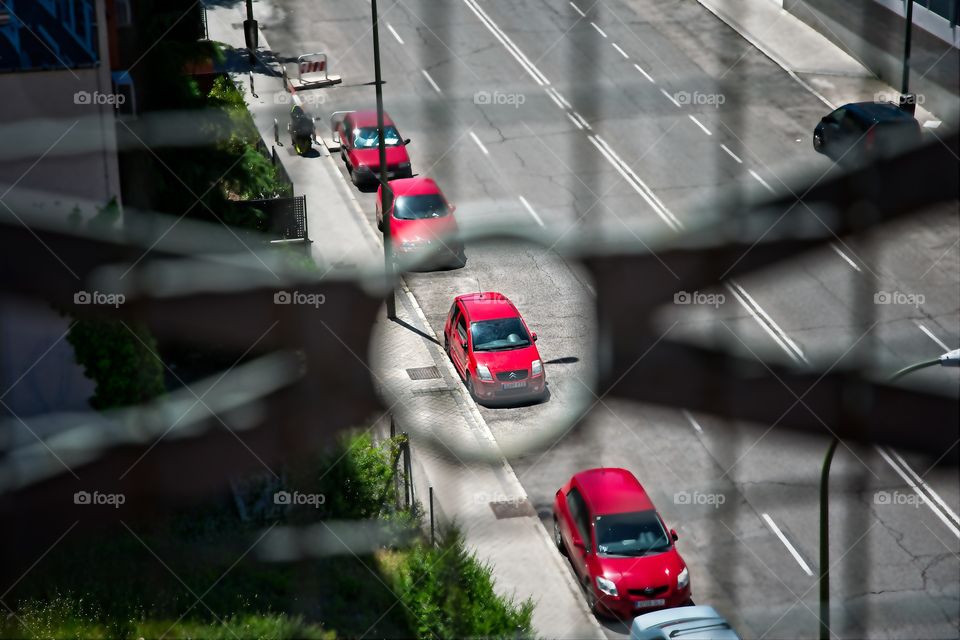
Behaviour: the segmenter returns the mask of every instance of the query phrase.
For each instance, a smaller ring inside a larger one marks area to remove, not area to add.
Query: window
[[[520,318],[514,317],[472,323],[471,328],[475,351],[487,351],[510,350],[529,346],[532,342]]]
[[[128,27],[132,25],[132,10],[130,0],[115,0],[115,18],[117,27]]]
[[[428,195],[402,196],[396,199],[394,210],[394,217],[401,220],[431,219],[448,216],[449,211],[446,203],[440,195],[436,194],[426,194]]]
[[[462,314],[457,318],[456,328],[462,344],[467,342],[467,336],[466,323],[464,318]]]
[[[589,552],[591,548],[591,540],[589,522],[589,515],[587,506],[579,491],[574,487],[567,495],[568,507],[575,524],[578,530],[585,549]]]
[[[671,547],[670,538],[657,514],[653,509],[641,512],[623,513],[595,517],[595,528],[599,554],[609,556],[639,556],[666,551]]]
[[[353,146],[357,148],[376,148],[379,144],[379,137],[377,131],[377,127],[364,127],[353,129]],[[385,125],[384,130],[385,146],[396,146],[400,144],[401,140],[397,131],[393,125]]]

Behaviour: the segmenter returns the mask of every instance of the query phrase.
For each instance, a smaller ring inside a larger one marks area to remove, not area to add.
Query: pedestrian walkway
[[[261,31],[259,41],[258,63],[251,68],[230,69],[229,73],[236,84],[244,89],[244,98],[255,124],[268,148],[274,148],[294,185],[295,195],[306,195],[308,232],[311,243],[311,255],[322,269],[357,269],[382,264],[381,250],[377,244],[376,234],[367,222],[351,189],[341,178],[337,167],[338,157],[329,154],[323,144],[314,145],[314,151],[306,157],[300,157],[293,151],[286,128],[292,103],[290,94],[283,87],[281,66]],[[242,3],[232,7],[207,6],[208,38],[239,50],[245,47],[242,26]],[[279,127],[280,145],[275,142],[274,119]],[[317,123],[318,131],[323,127],[323,113],[313,113],[322,119]],[[321,92],[331,89],[316,89],[310,91]],[[236,67],[237,60],[230,60]]]
[[[467,546],[492,568],[497,593],[520,600],[531,598],[535,604],[533,623],[538,636],[549,638],[604,638],[603,630],[588,610],[566,560],[558,553],[509,464],[502,458],[494,438],[460,382],[413,296],[404,288],[397,292],[397,320],[377,319],[370,359],[372,373],[387,406],[392,408],[398,430],[410,433],[416,499],[426,505],[429,487],[435,488],[435,512],[441,525],[455,522],[462,529]],[[320,265],[361,268],[382,265],[382,244],[336,165],[337,160],[320,145],[314,158],[301,158],[288,152],[286,146],[277,149],[298,195],[306,195],[312,254]],[[244,97],[265,143],[274,144],[274,118],[290,109],[289,98],[281,83],[279,63],[260,63],[252,70],[230,70],[235,83],[248,87]],[[210,39],[243,49],[242,15],[238,7],[207,7]],[[273,60],[266,40],[260,32],[261,60]],[[408,369],[422,369],[423,379],[412,379]],[[285,133],[285,121],[281,120],[281,134]]]
[[[851,102],[882,100],[897,101],[899,91],[881,81],[860,62],[801,20],[782,8],[781,3],[774,0],[697,0],[701,4],[790,74],[832,108]],[[922,125],[940,123],[936,116],[918,105],[915,116]]]

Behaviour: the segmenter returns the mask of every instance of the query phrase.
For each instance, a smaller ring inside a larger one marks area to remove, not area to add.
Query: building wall
[[[108,52],[109,29],[99,27],[95,32],[98,54],[97,61],[91,66],[89,58],[76,61],[64,52],[53,69],[39,70],[36,56],[26,56],[35,66],[25,65],[22,70],[10,70],[9,45],[6,71],[0,71],[0,160],[0,194],[7,205],[34,206],[67,211],[78,205],[82,211],[90,211],[114,198],[120,201],[120,185],[116,143],[116,109],[112,103],[113,87],[107,58],[98,52]],[[106,25],[106,0],[94,0],[98,25]]]
[[[898,90],[901,85],[905,29],[901,0],[785,0],[782,6],[860,61],[880,78]],[[914,9],[914,27],[912,33],[910,90],[917,94],[925,107],[946,122],[956,124],[960,91],[960,51],[957,47],[957,28],[951,28],[947,20],[917,4]],[[901,8],[900,14],[890,8]]]

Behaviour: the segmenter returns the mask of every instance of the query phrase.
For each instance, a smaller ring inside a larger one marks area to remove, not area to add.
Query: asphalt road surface
[[[598,3],[534,0],[408,0],[380,3],[385,106],[407,138],[415,172],[437,179],[467,229],[498,223],[578,236],[634,239],[674,234],[710,214],[709,202],[736,191],[747,197],[796,188],[837,170],[812,149],[809,135],[828,107],[696,2],[619,1]],[[438,334],[454,295],[480,289],[501,291],[513,299],[538,337],[552,393],[547,403],[480,411],[500,443],[513,444],[526,434],[554,429],[550,445],[511,459],[520,480],[545,521],[556,489],[577,470],[597,466],[623,466],[637,474],[670,526],[678,530],[697,602],[716,605],[746,637],[793,638],[817,635],[818,472],[828,442],[761,425],[724,423],[716,418],[596,397],[591,390],[597,339],[590,284],[575,264],[568,264],[546,246],[491,243],[468,246],[466,269],[407,275],[407,282]],[[746,354],[803,366],[834,367],[866,354],[878,377],[960,345],[960,300],[956,210],[932,210],[853,244],[838,244],[734,283],[718,278],[709,304],[665,305],[659,320],[664,332],[696,341],[721,341]],[[840,637],[957,638],[960,604],[958,585],[960,530],[957,472],[920,457],[842,444],[833,466],[831,543],[835,633]],[[325,51],[344,85],[304,98],[315,115],[374,106],[369,6],[365,2],[285,0],[255,5],[260,23],[277,54]],[[958,370],[919,371],[903,384],[927,383],[957,394]],[[923,303],[871,304],[880,291],[901,293]],[[373,225],[374,195],[366,192],[359,200]],[[784,215],[818,217],[800,202]],[[606,621],[610,637],[624,636],[624,624]],[[624,296],[643,283],[623,282]]]

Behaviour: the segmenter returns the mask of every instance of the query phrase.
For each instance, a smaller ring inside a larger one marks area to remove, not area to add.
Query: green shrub
[[[413,547],[394,568],[393,573],[395,589],[404,607],[409,626],[418,638],[449,638],[476,637],[514,639],[519,634],[523,637],[531,637],[533,604],[529,599],[520,603],[496,595],[490,567],[482,563],[466,549],[462,535],[455,527],[443,536],[438,548],[422,543]]]

